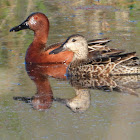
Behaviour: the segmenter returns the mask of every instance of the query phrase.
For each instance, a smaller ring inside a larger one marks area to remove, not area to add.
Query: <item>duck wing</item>
[[[112,55],[116,55],[121,53],[125,51],[123,50],[122,50],[111,48],[105,45],[111,41],[112,40],[110,40],[106,38],[105,39],[101,39],[91,40],[88,41],[89,58],[95,58],[97,56],[103,56],[103,57]]]
[[[98,57],[94,59],[90,60],[91,59],[85,60],[77,60],[73,62],[69,65],[68,70],[71,74],[69,75],[74,75],[80,78],[89,77],[105,76],[114,75],[130,75],[134,74],[136,75],[140,74],[140,69],[139,65],[135,66],[128,66],[128,62],[134,61],[134,59],[136,56],[136,52],[130,52],[132,53],[127,53],[114,56],[104,57]]]
[[[111,41],[110,39],[106,38],[102,39],[96,39],[87,41],[89,46],[98,45],[105,45]]]
[[[98,58],[93,61],[92,60],[92,64],[94,68],[94,72],[96,72],[96,74],[101,75],[130,75],[134,74],[136,75],[140,74],[140,67],[139,63],[140,64],[139,60],[136,56],[136,52],[130,52],[132,53],[127,53],[114,56]]]

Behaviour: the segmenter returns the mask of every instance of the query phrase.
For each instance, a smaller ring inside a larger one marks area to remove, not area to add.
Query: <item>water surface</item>
[[[50,30],[48,44],[51,44],[57,42],[64,41],[69,35],[78,33],[83,35],[88,39],[104,38],[109,38],[113,41],[108,45],[115,48],[119,48],[127,50],[127,52],[132,51],[136,51],[139,57],[140,55],[140,51],[139,47],[140,43],[139,39],[140,33],[140,21],[139,17],[140,13],[140,4],[138,0],[131,1],[127,0],[123,1],[99,1],[84,0],[78,1],[66,1],[62,0],[58,1],[45,0],[37,1],[28,0],[22,1],[21,0],[15,1],[8,0],[10,1],[1,1],[0,18],[0,86],[0,140],[25,140],[32,139],[36,140],[41,139],[47,139],[51,140],[62,139],[66,140],[73,139],[79,139],[83,140],[87,139],[110,140],[114,139],[127,140],[138,140],[140,136],[139,132],[140,130],[140,89],[135,90],[138,96],[125,93],[114,92],[106,92],[102,90],[92,89],[88,89],[90,94],[90,106],[82,113],[75,113],[64,104],[61,102],[51,100],[52,94],[55,99],[71,99],[75,97],[75,89],[67,80],[49,76],[46,77],[42,84],[49,87],[46,88],[50,94],[50,98],[49,103],[45,110],[40,110],[30,102],[31,99],[38,99],[40,96],[36,96],[37,90],[35,83],[29,77],[25,69],[25,61],[24,61],[26,50],[33,38],[33,32],[28,30],[15,33],[9,33],[10,28],[21,23],[30,13],[38,11],[45,13],[48,17],[50,21]],[[28,104],[22,101],[13,100],[13,97],[28,97],[29,103]],[[43,73],[45,72],[44,68],[41,68]]]

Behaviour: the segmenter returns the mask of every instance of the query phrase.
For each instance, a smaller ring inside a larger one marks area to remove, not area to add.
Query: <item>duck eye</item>
[[[39,19],[37,18],[39,17],[34,17],[35,20]]]
[[[73,39],[72,42],[76,42],[76,39]]]

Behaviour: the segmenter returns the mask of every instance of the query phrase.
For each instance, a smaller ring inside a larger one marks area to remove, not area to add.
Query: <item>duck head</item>
[[[68,38],[60,47],[50,52],[49,54],[58,54],[60,52],[68,50],[68,51],[72,51],[74,54],[74,58],[80,59],[84,59],[87,58],[88,54],[88,44],[84,36],[77,34],[75,35],[73,35],[69,37]]]
[[[14,27],[10,29],[10,32],[17,32],[21,30],[28,29],[30,29],[34,31],[34,32],[38,32],[36,31],[43,29],[45,32],[46,27],[48,31],[49,29],[49,23],[48,19],[45,15],[45,14],[38,12],[34,13],[33,13],[29,16],[28,16],[26,20],[19,25]]]

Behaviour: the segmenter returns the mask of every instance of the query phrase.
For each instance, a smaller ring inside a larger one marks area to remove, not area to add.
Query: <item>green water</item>
[[[75,113],[63,104],[55,101],[53,101],[51,107],[44,111],[35,110],[31,105],[21,101],[16,101],[12,98],[16,96],[27,97],[31,97],[35,95],[36,91],[36,87],[35,85],[28,76],[25,69],[25,63],[24,61],[26,50],[33,39],[33,32],[29,30],[22,31],[10,34],[9,29],[19,24],[26,19],[26,18],[30,13],[39,11],[44,13],[48,16],[50,23],[50,28],[48,44],[50,44],[63,41],[70,35],[78,33],[84,35],[87,39],[100,38],[109,38],[113,41],[108,45],[113,47],[127,50],[127,52],[132,51],[136,51],[139,57],[140,55],[140,48],[139,50],[140,43],[139,39],[140,35],[140,2],[137,0],[112,1],[114,0],[103,1],[83,0],[77,1],[53,0],[42,0],[38,1],[28,0],[23,1],[19,0],[16,1],[12,0],[1,0],[0,3],[1,8],[0,9],[0,140],[42,140],[46,139],[53,140],[86,140],[139,140],[140,136],[140,89],[137,90],[137,96],[115,92],[105,92],[101,90],[97,90],[89,89],[90,93],[90,106],[82,113]],[[68,81],[48,77],[48,80],[51,86],[52,91],[55,98],[69,99],[74,97],[75,95],[74,87],[71,86]]]

